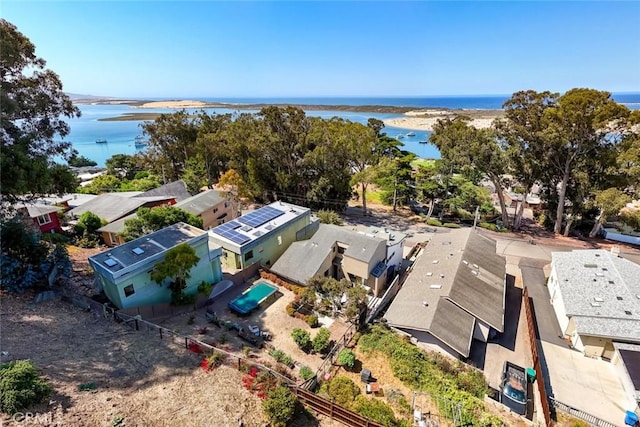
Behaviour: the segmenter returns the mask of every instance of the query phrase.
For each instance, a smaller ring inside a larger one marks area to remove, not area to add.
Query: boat
[[[414,132],[410,132],[405,135],[409,137],[414,137],[416,134]]]
[[[404,136],[403,134],[400,134],[396,136],[397,139],[401,139],[405,137]]]
[[[98,139],[94,142],[99,143],[107,143],[107,140],[105,139]]]
[[[137,135],[134,140],[134,143],[135,147],[144,147],[148,145],[148,141],[144,139],[144,136],[142,135]]]
[[[426,144],[430,142],[427,140],[422,140],[424,141],[419,141],[420,144]]]

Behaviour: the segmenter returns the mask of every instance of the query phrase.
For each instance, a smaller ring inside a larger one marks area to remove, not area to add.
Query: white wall
[[[427,332],[405,329],[397,329],[411,336],[411,341],[418,347],[427,351],[433,351],[458,359],[460,354],[446,344]]]
[[[490,326],[486,323],[478,319],[475,323],[475,325],[473,334],[473,338],[484,342],[487,342],[489,334],[490,328]]]
[[[569,325],[569,319],[567,316],[565,307],[560,290],[558,283],[556,270],[554,266],[552,266],[552,270],[548,282],[548,290],[550,295],[551,303],[553,307],[560,326],[561,330],[563,334],[567,334],[567,330]]]

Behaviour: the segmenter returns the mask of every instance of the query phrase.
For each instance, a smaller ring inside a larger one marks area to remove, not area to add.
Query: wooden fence
[[[545,385],[545,377],[542,370],[540,360],[538,349],[538,339],[536,331],[533,309],[528,293],[527,287],[525,285],[522,295],[527,324],[529,342],[533,359],[533,365],[536,372],[537,384],[540,396],[542,408],[546,426],[549,427],[553,426],[550,407]]]
[[[383,427],[383,425],[374,421],[368,419],[357,413],[351,411],[345,408],[304,389],[297,387],[291,387],[298,398],[302,403],[316,411],[348,426],[353,427]]]

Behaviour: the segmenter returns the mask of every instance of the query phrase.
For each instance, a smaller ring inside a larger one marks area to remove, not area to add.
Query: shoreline
[[[256,104],[213,103],[196,100],[175,100],[157,101],[114,99],[80,99],[73,102],[83,105],[126,105],[133,109],[152,109],[156,108],[169,109],[204,109],[221,108],[235,110],[258,110],[271,106],[284,107],[291,106],[301,108],[306,111],[324,111],[398,114],[398,117],[383,119],[385,126],[424,131],[432,131],[438,119],[453,118],[463,115],[472,118],[470,125],[480,129],[489,127],[494,119],[503,116],[503,110],[473,109],[455,109],[439,107],[429,107],[421,108],[401,106],[367,105],[329,105],[307,104],[270,104],[266,103]],[[154,120],[163,113],[149,112],[131,112],[118,116],[98,119],[102,121],[135,121]]]

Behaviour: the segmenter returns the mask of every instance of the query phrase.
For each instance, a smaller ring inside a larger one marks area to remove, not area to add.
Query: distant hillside
[[[66,92],[65,93],[72,101],[81,100],[102,100],[115,99],[112,97],[90,95],[78,94]]]

